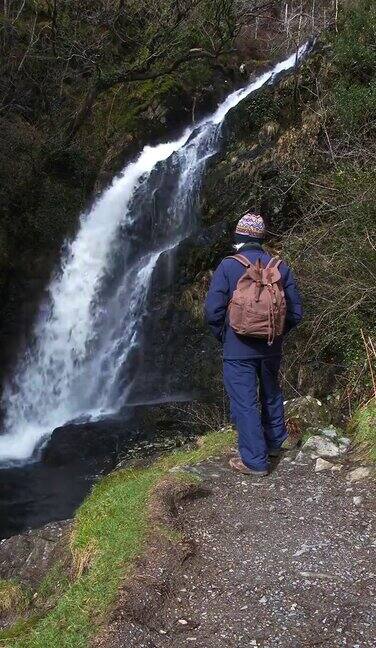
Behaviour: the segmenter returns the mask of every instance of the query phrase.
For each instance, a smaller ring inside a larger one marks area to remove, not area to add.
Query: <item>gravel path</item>
[[[376,648],[376,593],[375,481],[368,479],[350,484],[347,478],[349,468],[345,466],[339,471],[314,472],[314,461],[300,465],[284,459],[267,479],[244,477],[228,470],[225,459],[203,464],[200,469],[212,491],[210,495],[182,505],[178,520],[186,534],[194,539],[197,550],[174,576],[174,586],[156,614],[152,612],[143,623],[122,619],[115,624],[105,642],[106,648],[185,648],[244,648],[253,647],[310,648],[315,646],[361,648]]]

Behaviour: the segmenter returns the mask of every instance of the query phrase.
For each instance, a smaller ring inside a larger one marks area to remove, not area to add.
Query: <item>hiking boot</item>
[[[230,459],[229,464],[232,469],[245,475],[264,476],[268,475],[268,470],[256,470],[248,468],[243,462],[239,456],[235,456]]]
[[[302,434],[300,428],[299,423],[297,419],[291,418],[292,419],[287,419],[286,423],[286,427],[288,434],[287,438],[283,442],[281,448],[284,450],[291,450],[297,447],[301,442],[302,438]]]
[[[282,451],[282,448],[280,447],[278,448],[269,448],[268,451],[268,455],[271,457],[275,458],[279,457]]]

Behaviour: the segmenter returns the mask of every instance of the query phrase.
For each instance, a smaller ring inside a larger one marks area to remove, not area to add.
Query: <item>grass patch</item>
[[[149,531],[149,501],[153,490],[172,467],[195,463],[223,453],[234,444],[234,434],[231,428],[202,437],[199,447],[189,450],[176,450],[161,458],[148,468],[129,468],[112,473],[98,483],[76,513],[71,540],[71,547],[74,560],[75,580],[67,585],[53,609],[40,619],[36,619],[33,626],[27,622],[18,622],[15,637],[11,629],[0,633],[0,645],[9,648],[85,648],[113,603],[125,574],[130,573],[132,562],[145,547]]]
[[[376,398],[374,398],[365,405],[359,408],[353,417],[350,424],[350,430],[355,440],[361,448],[365,449],[367,455],[371,461],[376,463]]]

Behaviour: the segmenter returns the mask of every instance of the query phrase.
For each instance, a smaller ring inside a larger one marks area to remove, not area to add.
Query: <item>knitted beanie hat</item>
[[[260,215],[253,213],[246,213],[238,222],[235,232],[236,235],[246,236],[259,239],[264,239],[266,231],[265,224],[263,219]]]

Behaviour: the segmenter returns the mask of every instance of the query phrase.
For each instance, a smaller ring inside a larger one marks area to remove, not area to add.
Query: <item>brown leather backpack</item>
[[[235,259],[245,267],[246,271],[240,278],[230,301],[228,311],[230,325],[237,334],[264,340],[270,345],[274,342],[275,338],[283,334],[286,316],[286,302],[280,272],[278,267],[281,261],[277,257],[273,257],[264,269],[259,258],[254,266],[245,256],[238,254],[226,258]]]

